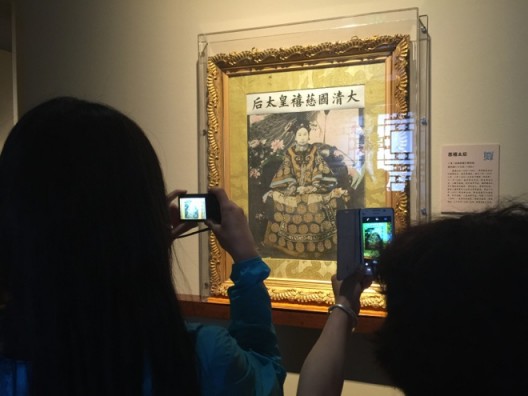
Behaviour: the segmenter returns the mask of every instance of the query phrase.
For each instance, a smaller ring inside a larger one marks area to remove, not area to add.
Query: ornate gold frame
[[[240,159],[235,161],[232,157],[242,139],[234,138],[231,116],[234,107],[230,95],[230,85],[237,77],[248,76],[254,78],[259,75],[271,75],[275,73],[324,69],[331,72],[343,66],[360,67],[373,67],[380,64],[385,73],[383,86],[375,88],[382,97],[386,113],[398,119],[406,118],[409,110],[409,74],[410,38],[406,34],[362,39],[356,38],[343,42],[326,42],[318,45],[298,46],[260,50],[254,48],[250,50],[210,56],[207,65],[206,93],[207,97],[207,169],[209,186],[223,186],[237,203],[247,209],[247,188],[240,186],[238,175],[232,172]],[[270,277],[266,282],[274,307],[300,310],[321,311],[334,301],[329,278],[325,280],[310,280],[286,279]],[[210,294],[208,302],[225,302],[227,298],[227,289],[232,284],[228,278],[233,261],[220,247],[213,234],[209,238],[209,280]],[[408,225],[410,212],[408,191],[387,192],[379,188],[375,193],[384,195],[385,206],[394,207],[396,228],[401,229]],[[385,311],[385,300],[375,285],[364,292],[361,301],[363,314],[383,316]],[[234,182],[238,188],[233,188]]]

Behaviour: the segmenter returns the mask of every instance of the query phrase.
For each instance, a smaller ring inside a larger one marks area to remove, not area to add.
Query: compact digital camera
[[[217,223],[221,223],[221,216],[219,204],[215,195],[210,193],[205,194],[186,194],[178,196],[178,203],[180,214],[180,219],[183,221],[202,221],[209,219]]]

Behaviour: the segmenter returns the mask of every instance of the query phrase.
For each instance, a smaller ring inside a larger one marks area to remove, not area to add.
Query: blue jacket
[[[281,395],[286,373],[282,363],[275,332],[271,319],[271,304],[269,295],[262,281],[269,276],[270,270],[259,256],[233,265],[231,277],[235,285],[228,289],[231,315],[229,328],[195,323],[187,323],[188,330],[194,340],[202,393],[208,396],[220,396],[253,395],[258,396]],[[14,361],[0,355],[0,396],[28,396],[28,363],[21,361]],[[150,377],[144,380],[144,396],[151,396]]]

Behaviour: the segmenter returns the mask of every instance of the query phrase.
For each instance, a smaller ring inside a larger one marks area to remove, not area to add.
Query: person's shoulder
[[[187,326],[188,331],[194,341],[196,354],[202,364],[211,365],[222,364],[231,359],[236,352],[238,348],[236,341],[225,327],[219,325],[215,325],[195,323],[188,323]]]
[[[26,361],[18,360],[13,359],[5,356],[4,354],[0,353],[0,369],[2,372],[18,370],[27,370],[27,366],[28,364]]]
[[[28,383],[28,370],[27,363],[23,361],[19,361],[5,357],[4,355],[0,354],[0,395],[5,396],[24,396],[28,395],[29,384]]]
[[[225,395],[232,394],[231,389],[237,383],[238,375],[242,372],[247,371],[243,363],[247,360],[244,356],[244,353],[226,328],[218,325],[200,324],[188,324],[187,327],[191,336],[194,340],[196,356],[200,375],[200,381],[202,388],[202,393],[210,395]],[[238,370],[241,366],[243,370]]]

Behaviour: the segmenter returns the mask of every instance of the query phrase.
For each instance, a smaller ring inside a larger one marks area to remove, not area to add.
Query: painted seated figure
[[[295,141],[285,152],[282,162],[273,177],[269,186],[270,190],[264,195],[264,201],[272,207],[264,238],[264,245],[274,248],[294,257],[318,257],[325,258],[325,254],[335,251],[337,239],[335,217],[336,210],[344,207],[349,198],[348,192],[338,186],[338,181],[329,165],[319,150],[320,143],[309,144],[309,130],[303,121],[292,124],[290,131],[295,131]]]

